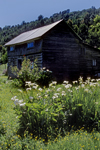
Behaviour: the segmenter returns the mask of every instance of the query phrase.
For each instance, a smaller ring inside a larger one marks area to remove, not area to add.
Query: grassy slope
[[[5,130],[6,131],[4,135],[0,135],[0,150],[2,149],[3,150],[7,149],[12,150],[16,149],[17,150],[23,150],[21,149],[28,150],[33,150],[31,149],[40,150],[62,150],[83,150],[92,149],[90,150],[100,149],[100,145],[99,138],[100,140],[100,135],[99,131],[98,133],[95,132],[91,133],[83,132],[82,129],[76,132],[72,131],[71,132],[73,133],[69,133],[63,138],[64,137],[59,137],[57,138],[53,141],[49,141],[49,143],[47,144],[43,142],[43,139],[38,140],[36,139],[32,139],[32,136],[29,136],[29,137],[25,135],[24,139],[22,139],[16,135],[16,133],[18,125],[18,118],[16,118],[16,115],[14,109],[13,110],[14,104],[12,100],[11,102],[11,97],[15,96],[16,95],[19,97],[21,97],[20,93],[18,92],[16,88],[14,89],[13,87],[13,90],[9,84],[4,84],[0,83],[0,122]],[[2,79],[5,79],[6,81],[6,78],[2,77]],[[1,125],[0,127],[1,129]],[[1,79],[1,76],[0,78]]]
[[[7,69],[7,64],[3,64],[1,65],[0,66],[0,74],[2,74],[4,69]]]

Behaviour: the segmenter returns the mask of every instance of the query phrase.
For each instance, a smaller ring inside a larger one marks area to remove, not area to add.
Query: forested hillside
[[[43,17],[42,15],[38,16],[38,19],[34,21],[28,22],[23,21],[22,24],[13,26],[5,26],[4,28],[0,28],[0,45],[3,45],[10,40],[21,33],[27,31],[52,23],[61,19],[65,19],[68,24],[74,29],[76,33],[78,33],[83,40],[85,42],[100,49],[100,8],[98,9],[92,6],[90,9],[85,9],[81,11],[78,11],[70,12],[70,10],[68,9],[64,11],[57,13],[56,13],[49,17],[51,18]]]

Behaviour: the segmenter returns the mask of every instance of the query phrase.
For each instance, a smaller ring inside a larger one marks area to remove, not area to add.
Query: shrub
[[[19,86],[25,87],[25,82],[28,81],[36,82],[40,85],[43,86],[47,86],[51,80],[52,78],[52,72],[47,69],[48,70],[44,69],[39,69],[37,65],[37,58],[34,62],[34,67],[32,70],[30,66],[31,62],[28,58],[27,60],[25,56],[24,59],[24,61],[23,59],[21,70],[19,70],[16,66],[11,68],[13,74],[15,74],[15,76],[19,79],[15,79],[13,83],[14,85]]]

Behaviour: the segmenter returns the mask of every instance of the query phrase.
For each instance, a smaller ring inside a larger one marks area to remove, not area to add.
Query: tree
[[[100,48],[100,16],[97,15],[94,19],[94,21],[93,25],[90,26],[88,32],[89,36],[88,34],[89,40],[86,41],[93,46],[97,46],[97,48]]]
[[[3,64],[7,63],[8,60],[7,55],[7,47],[6,49],[3,45],[2,47],[1,52],[1,61]]]
[[[43,18],[43,16],[41,15],[38,16],[38,21],[42,20]]]

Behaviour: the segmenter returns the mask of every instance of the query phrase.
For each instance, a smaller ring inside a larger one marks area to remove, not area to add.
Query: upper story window
[[[10,51],[14,51],[14,46],[11,46],[10,49]]]
[[[33,48],[34,46],[34,42],[29,42],[31,43],[27,43],[27,48]]]
[[[95,66],[96,66],[96,59],[93,59],[92,61],[92,65]]]

